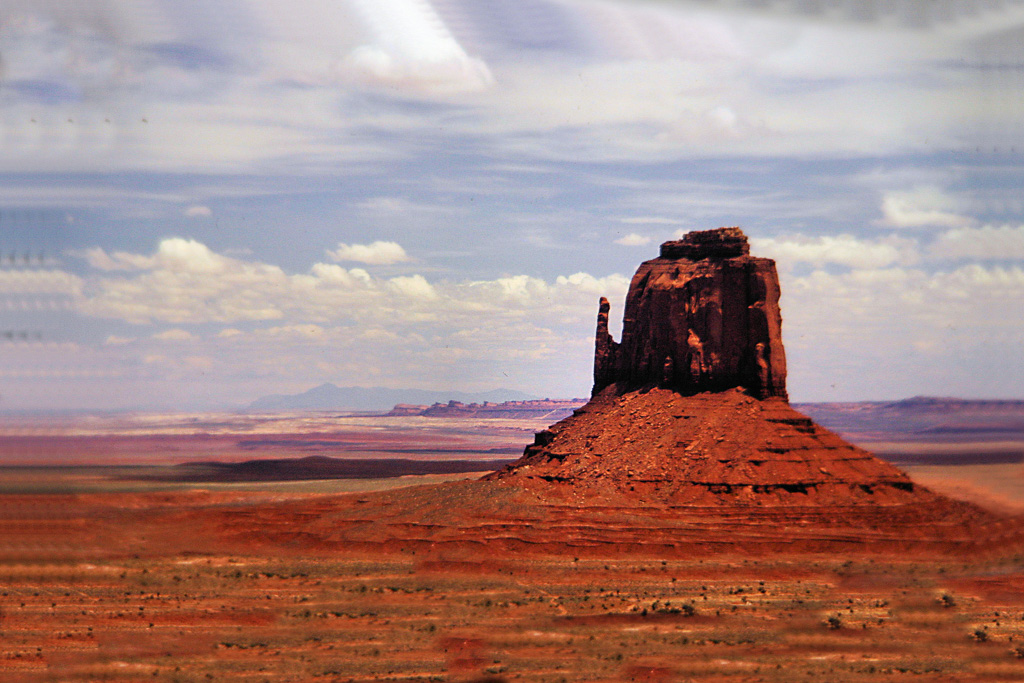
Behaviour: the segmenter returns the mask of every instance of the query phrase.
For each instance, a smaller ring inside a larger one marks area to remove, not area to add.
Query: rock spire
[[[781,338],[780,289],[774,260],[750,256],[747,238],[739,227],[727,227],[688,233],[682,239],[662,243],[659,257],[642,263],[632,279],[626,301],[621,342],[616,344],[608,330],[609,301],[601,297],[597,324],[593,396],[614,385],[616,394],[657,386],[688,395],[740,387],[755,398],[786,397],[786,360]]]

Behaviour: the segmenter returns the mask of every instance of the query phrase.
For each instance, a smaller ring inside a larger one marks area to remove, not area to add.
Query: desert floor
[[[738,549],[671,557],[611,547],[601,552],[499,552],[484,546],[322,545],[300,535],[268,537],[259,511],[288,511],[300,530],[321,512],[371,492],[463,478],[472,474],[359,480],[202,482],[147,476],[171,466],[155,457],[165,445],[160,439],[142,445],[151,449],[145,476],[125,464],[132,451],[122,439],[108,452],[99,441],[88,442],[98,451],[118,454],[103,467],[3,468],[0,482],[0,679],[6,681],[441,681],[1024,681],[1024,558],[1012,551],[1000,555],[911,557],[900,553],[750,554]],[[1020,509],[1021,465],[915,465],[906,468],[922,482],[1009,511]],[[484,434],[461,424],[453,433],[461,451],[448,457],[485,459],[530,431],[530,425],[503,424]],[[253,448],[293,448],[277,437],[241,449],[204,427],[210,439],[179,433],[181,453],[198,443],[242,457]],[[287,452],[299,457],[331,440],[322,438]],[[229,537],[217,531],[224,518],[233,520]],[[412,431],[402,443],[424,443]],[[435,435],[444,425],[420,425]]]

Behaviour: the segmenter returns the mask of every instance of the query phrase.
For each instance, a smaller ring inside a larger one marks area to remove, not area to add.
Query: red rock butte
[[[522,458],[489,478],[547,490],[561,486],[593,499],[624,498],[678,505],[755,506],[867,506],[940,505],[946,499],[914,483],[901,470],[848,443],[789,407],[785,385],[786,365],[781,333],[780,290],[774,260],[750,256],[747,238],[738,227],[688,233],[680,240],[663,243],[659,257],[642,263],[631,281],[626,301],[621,344],[608,333],[609,302],[602,297],[598,314],[592,400],[573,415],[540,432]]]
[[[780,290],[775,264],[771,259],[750,256],[747,238],[738,227],[688,233],[680,240],[663,243],[659,257],[643,263],[634,275],[627,295],[621,344],[614,342],[608,331],[609,302],[604,297],[600,300],[596,346],[593,395],[614,384],[617,392],[660,385],[685,395],[741,387],[756,398],[786,397],[786,362],[781,337]]]

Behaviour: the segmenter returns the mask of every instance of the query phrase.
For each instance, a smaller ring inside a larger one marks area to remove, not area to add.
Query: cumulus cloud
[[[122,373],[149,386],[195,383],[200,374],[221,388],[303,380],[309,387],[326,380],[368,384],[453,386],[463,380],[472,385],[547,386],[560,393],[584,392],[589,383],[593,324],[600,295],[613,301],[613,321],[621,320],[621,305],[630,282],[627,276],[579,272],[548,279],[521,274],[482,280],[433,279],[422,274],[385,278],[334,264],[316,264],[303,273],[288,273],[273,264],[223,255],[194,240],[175,238],[161,241],[151,254],[124,254],[122,260],[149,264],[146,268],[123,271],[95,269],[83,276],[76,308],[83,315],[149,326],[130,336],[113,335],[95,347],[97,373]],[[1024,343],[1018,322],[1024,315],[1024,268],[1017,264],[969,265],[934,271],[935,261],[915,265],[879,245],[902,249],[903,241],[843,239],[833,242],[797,235],[755,245],[787,250],[806,263],[846,263],[851,270],[838,273],[819,268],[801,277],[792,270],[782,272],[784,331],[794,394],[805,399],[807,387],[820,387],[823,373],[840,385],[856,387],[847,397],[880,396],[912,374],[917,394],[955,379],[961,387],[973,381],[964,361],[997,348],[1017,348]],[[221,331],[200,336],[185,326],[223,323]],[[1009,386],[1021,379],[1011,362],[998,380]]]
[[[91,267],[106,271],[123,270],[142,270],[152,267],[154,262],[151,257],[120,251],[109,254],[103,249],[99,247],[94,247],[86,250],[80,254]]]
[[[160,320],[175,323],[214,321],[265,320],[283,317],[282,311],[272,303],[268,293],[274,289],[291,290],[293,297],[303,288],[301,282],[288,287],[291,280],[280,268],[266,264],[244,261],[217,254],[201,243],[183,238],[169,238],[161,241],[154,255],[120,254],[115,262],[128,263],[142,272],[135,276],[95,278],[89,285],[86,300],[81,303],[81,312],[99,317],[117,318],[138,323]],[[109,265],[102,258],[89,261],[101,269]]]
[[[986,260],[1024,260],[1024,225],[1004,225],[998,226],[986,225],[978,228],[965,227],[944,232],[930,245],[929,254],[935,258],[947,260],[981,259]]]
[[[629,278],[616,274],[598,278],[582,271],[568,276],[560,276],[555,279],[556,286],[562,290],[570,290],[597,295],[604,295],[609,297],[624,296],[628,288]]]
[[[124,372],[123,387],[158,386],[166,389],[208,382],[215,393],[255,383],[301,382],[311,385],[327,380],[364,384],[490,388],[497,386],[547,386],[557,393],[584,393],[589,381],[593,324],[600,295],[621,302],[629,283],[623,275],[596,276],[582,271],[550,279],[513,274],[486,280],[433,279],[420,273],[386,278],[328,263],[315,264],[305,272],[289,273],[274,265],[249,258],[228,257],[195,240],[171,238],[160,241],[151,254],[120,253],[120,261],[147,267],[116,271],[96,267],[82,277],[82,294],[74,301],[78,313],[94,318],[119,320],[141,327],[133,337],[113,335],[97,347],[104,372]],[[221,322],[220,330],[201,335],[188,325],[210,326]]]
[[[974,223],[973,219],[959,212],[961,202],[934,186],[919,186],[910,190],[890,191],[883,195],[881,207],[883,215],[880,224],[900,228],[939,227],[954,228],[969,226]]]
[[[375,241],[370,244],[353,244],[339,243],[336,250],[327,250],[328,256],[337,261],[354,261],[374,265],[387,265],[411,260],[401,245],[392,241]]]
[[[388,281],[388,284],[392,290],[408,298],[429,301],[437,300],[439,297],[433,286],[421,275],[416,274],[411,276],[402,276],[393,278]]]
[[[617,244],[624,246],[642,246],[650,243],[652,238],[648,236],[643,236],[636,233],[630,233],[613,241]]]
[[[848,234],[812,237],[799,235],[781,238],[752,238],[750,242],[755,253],[776,259],[783,268],[799,263],[809,263],[819,267],[827,263],[842,265],[860,269],[874,269],[886,267],[902,261],[914,260],[915,243],[909,240],[894,238],[873,241],[860,239]]]
[[[379,329],[443,319],[446,326],[478,325],[482,316],[492,321],[535,316],[538,320],[581,321],[593,317],[597,296],[624,297],[629,279],[617,274],[599,278],[582,272],[557,277],[553,282],[526,275],[510,275],[489,280],[431,281],[420,274],[377,279],[361,268],[346,269],[336,264],[316,263],[305,273],[288,274],[276,265],[225,256],[192,239],[170,238],[162,240],[152,255],[119,253],[118,261],[148,266],[113,278],[101,267],[109,264],[103,259],[93,259],[99,273],[87,278],[76,308],[86,315],[143,324],[156,321],[180,324],[187,323],[281,321],[281,325],[356,322]],[[227,328],[218,339],[246,336],[235,328]],[[181,333],[170,331],[160,334],[173,336]]]
[[[999,376],[976,374],[989,361],[994,348],[1009,349],[1024,344],[1024,336],[1017,321],[1024,317],[1024,271],[1020,266],[984,266],[972,264],[949,270],[930,271],[924,268],[899,266],[832,274],[820,269],[801,277],[783,274],[782,281],[785,343],[789,362],[791,392],[813,392],[813,400],[828,400],[831,396],[821,385],[821,376],[828,377],[836,391],[833,400],[933,393],[966,392],[978,396],[1015,395],[1024,367],[1014,359],[1001,363]]]

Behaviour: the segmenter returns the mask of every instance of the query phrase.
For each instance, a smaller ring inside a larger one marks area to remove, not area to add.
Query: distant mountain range
[[[266,412],[296,410],[339,410],[386,411],[401,403],[412,404],[431,404],[439,402],[457,401],[465,403],[473,403],[535,400],[539,397],[513,390],[501,389],[475,393],[452,391],[432,391],[413,389],[393,389],[378,387],[339,387],[329,382],[304,392],[290,395],[279,394],[264,396],[250,403],[246,410],[254,412]]]

